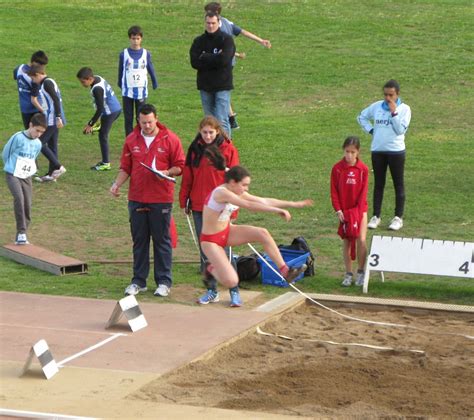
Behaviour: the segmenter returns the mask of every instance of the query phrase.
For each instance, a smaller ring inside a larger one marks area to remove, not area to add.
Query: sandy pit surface
[[[278,318],[266,323],[261,328],[264,332],[291,337],[293,340],[253,333],[219,350],[212,356],[181,368],[152,381],[127,397],[140,401],[170,403],[315,417],[353,417],[374,418],[387,417],[474,418],[474,341],[454,334],[474,335],[474,315],[437,311],[390,309],[386,307],[331,306],[344,314],[370,320],[404,324],[424,330],[378,326],[350,320],[313,305],[304,304]],[[379,350],[347,345],[348,343],[359,343],[392,348],[392,350]],[[325,340],[346,344],[337,345],[314,341]],[[417,353],[409,350],[419,350],[425,353]]]

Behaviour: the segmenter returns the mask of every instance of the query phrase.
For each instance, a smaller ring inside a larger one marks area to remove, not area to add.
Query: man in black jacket
[[[231,131],[228,117],[230,109],[230,94],[233,87],[232,64],[232,59],[235,53],[235,45],[233,39],[230,35],[223,33],[219,28],[219,22],[220,18],[218,14],[209,11],[205,16],[205,33],[195,38],[190,50],[191,66],[197,70],[197,87],[200,92],[203,109],[205,115],[213,115],[221,124],[230,137]]]

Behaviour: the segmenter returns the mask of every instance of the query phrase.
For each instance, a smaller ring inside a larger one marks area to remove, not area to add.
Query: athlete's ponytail
[[[245,178],[250,176],[250,174],[248,170],[241,166],[236,165],[238,166],[234,166],[228,170],[225,174],[224,178],[226,183],[230,182],[232,180],[236,182],[240,182],[241,181]]]

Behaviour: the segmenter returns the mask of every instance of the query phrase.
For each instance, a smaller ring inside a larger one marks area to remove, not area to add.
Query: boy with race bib
[[[133,26],[128,29],[128,34],[130,42],[130,47],[125,49],[120,53],[118,71],[118,85],[122,91],[122,97],[125,125],[125,135],[127,136],[133,131],[134,125],[134,108],[136,118],[138,118],[138,110],[141,105],[145,103],[148,96],[148,73],[152,82],[153,89],[157,89],[158,85],[150,52],[141,47],[143,36],[143,32],[140,26]]]
[[[11,137],[3,149],[2,156],[7,185],[11,192],[13,200],[17,234],[15,244],[20,245],[29,244],[26,233],[31,219],[32,185],[31,177],[36,171],[36,167],[35,160],[38,156],[41,150],[42,144],[39,138],[47,129],[47,124],[45,116],[41,113],[37,113],[32,116],[27,130],[18,132]]]

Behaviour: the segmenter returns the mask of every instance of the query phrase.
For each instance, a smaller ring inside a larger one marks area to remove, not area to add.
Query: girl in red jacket
[[[238,152],[232,142],[226,135],[217,119],[212,116],[205,116],[199,124],[199,132],[189,147],[186,158],[179,197],[180,205],[188,215],[192,212],[197,238],[199,238],[202,230],[203,208],[207,196],[218,186],[224,184],[224,175],[226,170],[239,164]],[[201,273],[204,269],[206,258],[201,250]],[[206,304],[210,301],[204,296],[197,301],[202,304]]]
[[[368,167],[359,159],[360,141],[358,137],[350,136],[343,142],[344,158],[333,166],[331,174],[331,198],[333,207],[340,222],[338,233],[343,240],[343,256],[346,272],[341,286],[350,287],[353,281],[352,262],[356,258],[355,246],[357,242],[358,269],[355,284],[362,287],[364,280],[364,268],[367,255],[366,235],[367,231],[367,215]]]

